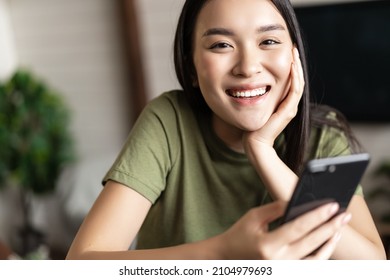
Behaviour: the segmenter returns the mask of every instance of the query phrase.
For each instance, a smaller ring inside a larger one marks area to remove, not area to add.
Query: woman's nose
[[[261,61],[259,50],[257,49],[246,48],[246,49],[241,50],[237,55],[236,62],[233,69],[232,70],[233,75],[237,76],[246,77],[250,77],[257,74],[262,72],[263,68]]]

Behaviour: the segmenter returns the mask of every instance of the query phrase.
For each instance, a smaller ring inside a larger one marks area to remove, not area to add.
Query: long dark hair
[[[284,151],[281,157],[284,161],[294,172],[299,173],[302,167],[309,138],[309,134],[310,124],[309,120],[310,116],[310,102],[309,83],[305,50],[304,44],[298,22],[293,8],[289,0],[271,0],[286,22],[292,42],[298,49],[304,73],[305,85],[303,96],[298,106],[298,111],[296,116],[287,126],[284,131],[285,143]],[[208,0],[186,0],[183,7],[178,23],[174,43],[174,61],[177,78],[194,110],[203,113],[210,111],[198,87],[193,85],[194,77],[196,77],[193,61],[193,39],[195,26],[199,12]]]

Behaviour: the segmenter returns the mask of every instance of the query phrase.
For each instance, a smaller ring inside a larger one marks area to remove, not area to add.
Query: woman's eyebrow
[[[232,30],[225,28],[210,28],[203,33],[202,37],[212,36],[215,35],[234,36],[235,34]],[[267,24],[269,25],[264,25],[259,27],[257,30],[258,33],[263,33],[271,31],[278,31],[278,30],[282,31],[286,30],[284,26],[280,24]]]
[[[268,24],[270,25],[265,25],[258,28],[258,32],[261,33],[272,31],[273,31],[277,30],[275,31],[281,30],[279,31],[284,31],[286,30],[284,26],[280,24]]]
[[[214,35],[218,35],[233,36],[234,34],[234,32],[228,29],[224,28],[212,28],[203,33],[202,37],[212,36]]]

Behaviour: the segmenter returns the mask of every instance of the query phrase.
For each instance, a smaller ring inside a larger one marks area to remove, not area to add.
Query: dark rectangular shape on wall
[[[297,16],[303,32],[308,54],[309,73],[312,95],[316,102],[330,105],[343,112],[348,119],[353,122],[390,122],[390,0],[384,1],[370,1],[339,4],[331,4],[301,7],[295,7]]]

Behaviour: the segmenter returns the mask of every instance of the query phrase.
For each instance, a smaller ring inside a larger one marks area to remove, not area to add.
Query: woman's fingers
[[[274,202],[273,202],[253,209],[257,223],[261,220],[261,224],[268,224],[280,217],[282,216],[286,208],[287,203],[283,201],[279,200]]]
[[[335,248],[334,243],[339,240],[336,238],[328,244],[326,243],[329,241],[339,233],[344,225],[349,222],[350,218],[350,214],[346,213],[343,213],[322,225],[318,227],[304,237],[298,240],[292,244],[291,248],[295,255],[301,258],[305,257],[309,255],[313,255],[312,257],[320,259],[321,258],[329,258]],[[322,247],[325,243],[328,246]]]
[[[261,253],[264,249],[264,247],[268,247],[267,241],[263,240],[263,236],[267,235],[268,231],[268,224],[281,216],[284,212],[286,207],[286,203],[281,201],[277,201],[258,207],[254,208],[249,211],[230,228],[219,237],[222,238],[222,255],[229,259],[260,259],[265,257]],[[269,254],[268,258],[272,258],[272,254]]]
[[[290,87],[288,92],[286,96],[281,102],[276,110],[272,115],[266,124],[256,133],[255,131],[255,138],[260,140],[262,142],[272,145],[277,136],[283,131],[288,124],[296,115],[298,111],[298,106],[301,98],[303,94],[304,86],[304,76],[301,62],[299,56],[298,50],[294,47],[293,53],[293,57],[294,61],[291,66],[291,78]]]
[[[337,212],[339,208],[337,203],[328,204],[317,208],[272,231],[268,231],[268,225],[283,214],[286,207],[286,202],[278,201],[252,209],[238,221],[227,231],[222,235],[225,253],[230,258],[279,259],[328,259],[332,254],[336,246],[338,239],[337,233],[341,232],[341,228],[350,220],[350,214],[344,213],[332,218]]]
[[[292,85],[292,92],[301,96],[303,92],[305,83],[303,69],[299,54],[299,53],[296,47],[293,51],[294,59],[294,70],[292,74],[293,74]]]
[[[275,114],[280,118],[282,122],[288,123],[291,119],[295,117],[298,109],[298,105],[303,94],[304,86],[305,85],[304,78],[303,70],[298,51],[295,47],[293,53],[294,61],[291,67],[291,81],[290,88],[289,92],[286,97],[281,103],[278,108]]]
[[[314,253],[305,258],[307,260],[321,260],[330,259],[331,255],[332,255],[341,236],[340,232],[335,233],[331,239],[330,239],[324,244]]]
[[[316,228],[331,218],[338,211],[339,207],[337,203],[331,203],[320,207],[302,215],[287,223],[283,225],[283,226],[276,230],[281,236],[285,236],[285,239],[287,239],[287,242],[292,243],[297,241],[308,234]],[[287,235],[284,231],[288,231]]]
[[[278,258],[289,259],[301,259],[306,257],[316,251],[312,258],[328,258],[332,253],[335,247],[334,244],[337,240],[336,238],[332,239],[350,219],[350,214],[343,213],[331,219],[331,218],[339,209],[337,203],[332,203],[320,207],[303,215],[284,225],[270,233],[270,235],[275,235],[271,238],[274,240],[273,245],[274,249],[280,251]],[[321,249],[317,250],[322,244],[326,244]]]

